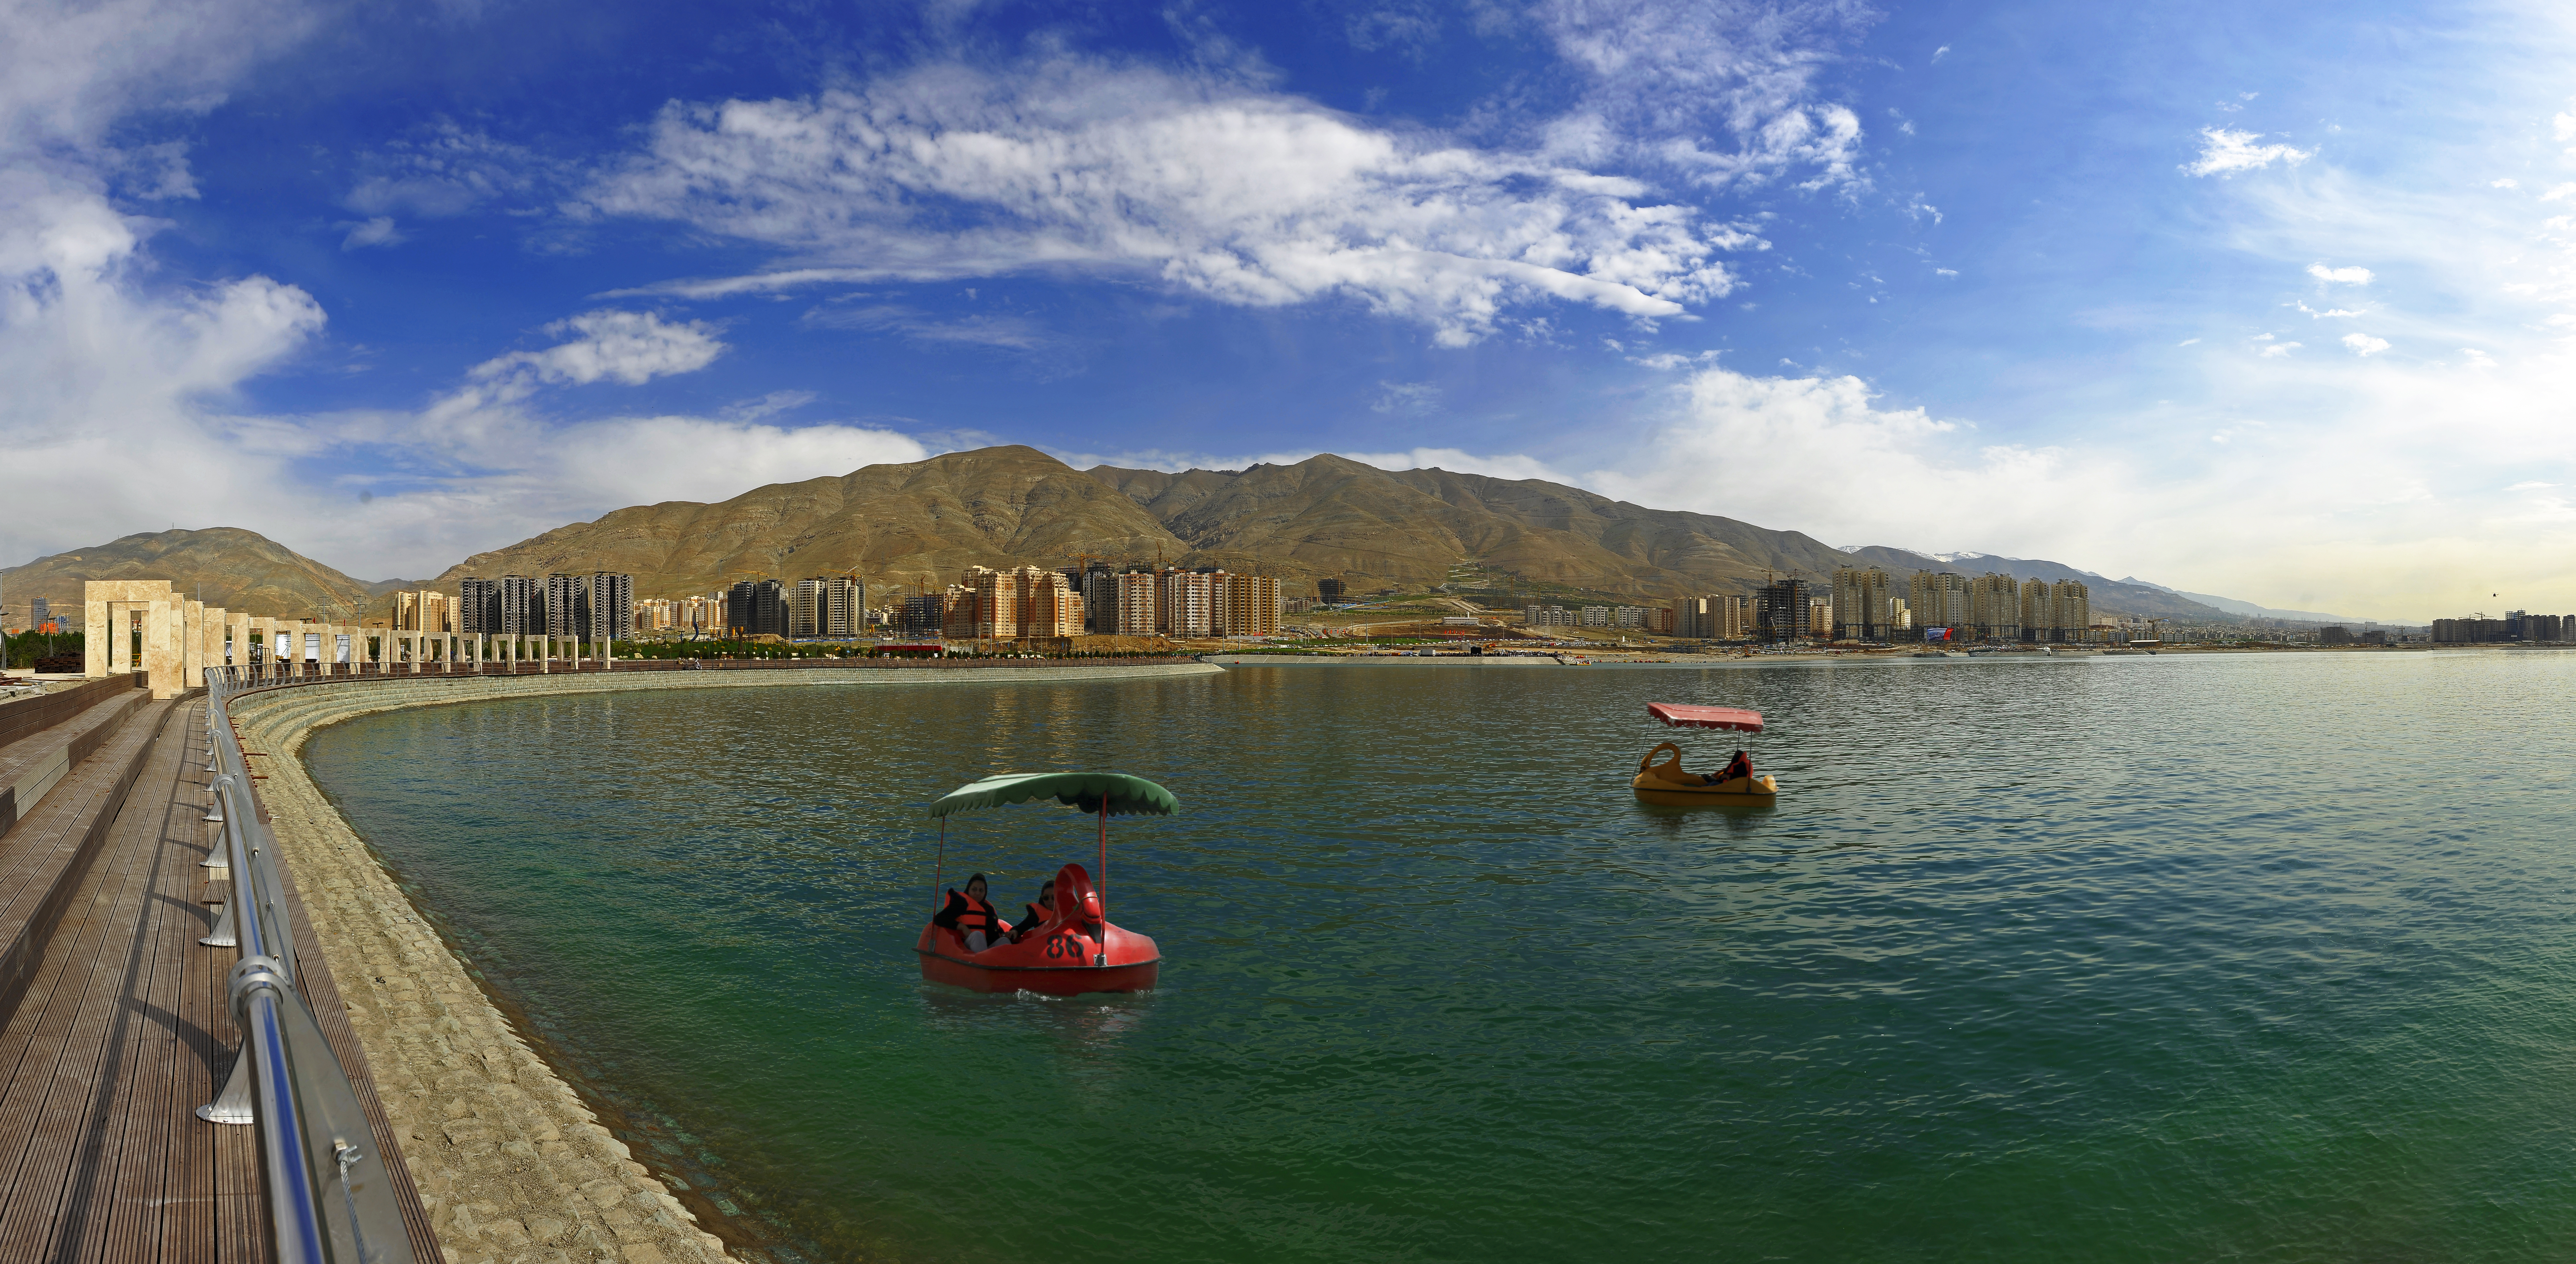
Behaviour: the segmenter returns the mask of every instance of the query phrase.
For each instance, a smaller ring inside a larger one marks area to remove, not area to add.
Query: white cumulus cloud
[[[605,378],[628,385],[640,385],[656,377],[696,371],[712,363],[726,348],[705,322],[667,322],[654,313],[601,310],[574,317],[547,327],[550,333],[579,335],[542,351],[510,353],[475,366],[470,375],[479,380],[502,379],[525,373],[547,383],[588,384]]]
[[[2084,503],[2118,478],[2057,448],[1976,442],[1962,424],[1933,418],[1922,408],[1878,408],[1869,385],[1855,377],[1758,377],[1712,367],[1695,372],[1682,387],[1670,423],[1640,447],[1654,459],[1591,473],[1583,482],[1609,496],[1655,507],[1689,509],[1819,536],[1882,543],[1916,542],[1968,505],[1995,540],[2021,539],[2100,509]],[[1831,477],[1794,477],[1795,471],[1831,471]]]
[[[2331,268],[2322,263],[2312,263],[2306,270],[2308,275],[2325,284],[2368,285],[2374,278],[2374,273],[2366,267],[2354,266]]]
[[[195,196],[181,142],[109,143],[117,125],[139,112],[181,118],[211,109],[238,75],[311,25],[301,5],[256,2],[120,0],[76,4],[23,0],[0,6],[0,383],[0,554],[0,564],[186,519],[226,521],[246,506],[294,504],[279,468],[233,451],[224,414],[246,382],[294,358],[326,325],[322,307],[303,289],[258,275],[195,284],[162,276],[144,248],[156,221],[128,214],[120,200]]]
[[[2340,340],[2343,346],[2364,358],[2382,353],[2388,350],[2391,344],[2383,339],[2357,332],[2346,335]]]
[[[2183,171],[2193,176],[2230,175],[2245,171],[2262,169],[2277,161],[2292,166],[2305,162],[2315,151],[2302,151],[2286,143],[2260,144],[2263,134],[2214,127],[2201,129],[2202,151],[2195,160],[2182,166]]]
[[[943,64],[805,98],[670,105],[654,120],[645,149],[600,178],[587,197],[595,213],[665,218],[794,252],[797,264],[759,277],[684,284],[685,293],[710,293],[834,280],[958,278],[1028,272],[1079,272],[1164,284],[1228,303],[1273,307],[1339,296],[1432,327],[1441,345],[1464,345],[1494,332],[1511,304],[1570,300],[1646,319],[1675,316],[1737,287],[1722,253],[1764,247],[1758,236],[1687,206],[1651,203],[1637,180],[1596,174],[1546,156],[1471,149],[1426,133],[1383,130],[1295,98],[1228,80],[1063,58],[1003,74]]]

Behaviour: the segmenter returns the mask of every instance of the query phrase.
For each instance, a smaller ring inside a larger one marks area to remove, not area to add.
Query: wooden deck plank
[[[110,830],[110,849],[99,857],[73,897],[72,906],[85,912],[79,934],[68,945],[79,987],[58,989],[46,1009],[47,1022],[39,1031],[55,1034],[54,1057],[36,1062],[45,1077],[12,1081],[6,1092],[40,1094],[8,1202],[0,1207],[0,1260],[53,1258],[58,1235],[87,1224],[101,1174],[96,1132],[129,1050],[118,1036],[118,998],[139,969],[139,929],[149,894],[149,863],[157,847],[140,845],[137,830]],[[174,758],[153,759],[125,812],[154,822],[153,837],[172,810],[177,768]]]
[[[20,1002],[23,992],[84,873],[94,862],[132,785],[144,769],[148,747],[174,703],[151,703],[57,787],[24,830],[14,830],[0,842],[0,872],[17,880],[23,898],[13,898],[0,917],[0,1024],[5,1024]]]
[[[180,984],[190,950],[209,925],[193,896],[203,849],[190,843],[212,829],[199,819],[211,798],[204,769],[203,705],[198,703],[178,716],[170,735],[182,747],[172,810],[153,845],[156,855],[142,935],[143,974],[121,1002],[132,1045],[131,1073],[122,1077],[103,1135],[117,1151],[107,1170],[105,1215],[97,1215],[78,1243],[74,1258],[102,1260],[148,1259],[161,1255],[166,1240],[167,1191],[178,1154],[174,1149],[181,1123],[207,1127],[189,1115],[197,1104],[176,1099],[181,1047]]]
[[[214,1097],[239,1041],[225,1003],[225,981],[239,951],[197,945],[213,919],[203,900],[214,885],[200,864],[221,836],[200,821],[209,799],[202,703],[159,704],[128,734],[62,783],[45,808],[69,807],[75,795],[108,795],[131,784],[110,824],[98,829],[30,818],[7,842],[39,837],[82,848],[84,869],[44,899],[61,909],[51,940],[31,962],[16,1013],[0,1017],[0,1260],[263,1260],[266,1208],[256,1164],[256,1129],[201,1123],[192,1111]],[[289,879],[286,896],[303,990],[363,1104],[419,1259],[443,1258],[305,910]],[[116,761],[118,776],[97,775],[107,761]]]

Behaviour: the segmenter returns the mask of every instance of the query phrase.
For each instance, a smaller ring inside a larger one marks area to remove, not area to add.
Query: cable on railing
[[[228,975],[228,1001],[244,1043],[218,1098],[195,1112],[207,1122],[256,1126],[272,1259],[284,1264],[417,1264],[389,1175],[356,1092],[297,984],[294,947],[273,835],[258,818],[245,758],[232,732],[226,701],[237,689],[231,668],[207,671],[207,716],[217,803],[206,819],[221,824],[230,889],[221,918],[203,945],[240,948],[240,959]]]

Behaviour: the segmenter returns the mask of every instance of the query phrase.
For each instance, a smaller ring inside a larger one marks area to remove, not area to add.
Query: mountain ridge
[[[357,617],[379,599],[371,586],[242,527],[202,528],[131,534],[105,544],[44,556],[17,567],[0,569],[0,584],[11,609],[24,609],[33,597],[44,596],[61,617],[79,622],[86,580],[167,579],[177,591],[229,610],[273,617],[330,619]]]
[[[1003,445],[751,489],[723,501],[633,505],[467,557],[427,581],[359,581],[235,527],[129,536],[107,546],[55,555],[0,574],[17,601],[27,581],[58,602],[79,600],[79,580],[142,574],[205,587],[209,603],[293,617],[342,610],[382,618],[396,588],[486,576],[606,570],[634,574],[639,597],[705,592],[741,578],[853,573],[874,585],[941,588],[968,566],[1067,565],[1083,557],[1262,570],[1281,577],[1293,594],[1328,575],[1393,588],[1440,583],[1462,562],[1538,584],[1647,602],[1703,593],[1753,593],[1769,574],[1801,574],[1822,583],[1836,566],[1997,571],[2022,579],[2082,579],[2098,612],[2233,623],[2243,617],[2202,596],[2048,561],[1963,552],[1947,556],[1882,545],[1833,548],[1808,535],[1693,511],[1653,509],[1562,484],[1425,468],[1392,471],[1332,454],[1238,470],[1078,469],[1027,445]]]

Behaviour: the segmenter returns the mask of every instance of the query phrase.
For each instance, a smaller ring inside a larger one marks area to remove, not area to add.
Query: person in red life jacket
[[[1054,878],[1049,878],[1042,884],[1037,904],[1024,906],[1026,917],[1010,933],[1011,942],[1017,943],[1044,926],[1052,918],[1054,910]]]
[[[967,880],[963,894],[953,888],[948,890],[946,904],[933,918],[933,924],[950,928],[959,934],[970,953],[980,952],[1001,940],[1011,926],[1000,919],[986,897],[988,888],[984,875],[976,872]]]
[[[1746,751],[1738,749],[1729,763],[1722,772],[1712,779],[1713,784],[1754,776],[1752,766]]]

